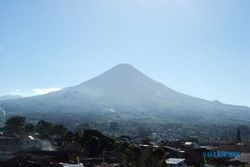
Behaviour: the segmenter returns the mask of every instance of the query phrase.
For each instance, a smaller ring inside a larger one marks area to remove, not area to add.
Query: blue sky
[[[89,79],[119,63],[129,63],[154,79],[178,91],[195,96],[211,100],[217,99],[225,103],[237,104],[250,106],[250,25],[250,1],[244,0],[140,0],[64,0],[57,1],[43,0],[7,0],[0,3],[0,95],[11,94],[34,95],[78,84]]]

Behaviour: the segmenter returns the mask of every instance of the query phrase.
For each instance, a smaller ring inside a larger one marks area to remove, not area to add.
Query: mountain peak
[[[125,90],[130,91],[140,90],[144,87],[146,87],[145,89],[149,87],[157,87],[158,83],[151,79],[131,65],[129,64],[119,64],[115,66],[106,71],[106,72],[102,73],[94,78],[87,81],[79,85],[80,89],[88,87],[88,88],[92,88],[100,90],[107,92],[112,92],[116,91],[118,95]]]
[[[96,77],[97,78],[104,78],[110,80],[108,81],[119,80],[123,80],[123,81],[127,80],[127,81],[131,80],[146,79],[150,79],[140,71],[133,66],[129,64],[125,64],[125,63],[123,64],[119,64],[115,66],[103,73]]]
[[[136,68],[129,64],[123,63],[124,64],[119,64],[113,67],[109,70],[107,71],[113,71],[122,72],[126,72],[131,71],[129,72],[134,71],[138,72],[140,71],[136,69]]]
[[[137,69],[135,67],[129,64],[125,63],[120,63],[122,64],[118,64],[113,67],[114,68],[119,68],[132,69]]]

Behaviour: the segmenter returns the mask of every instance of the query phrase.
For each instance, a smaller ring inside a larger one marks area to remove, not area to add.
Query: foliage
[[[93,136],[86,142],[85,147],[87,152],[92,156],[96,156],[100,154],[102,150],[101,147],[101,143],[99,138],[94,136]]]
[[[35,126],[33,124],[29,123],[25,125],[25,131],[28,132],[34,132],[35,128]]]
[[[38,122],[35,127],[35,131],[39,133],[39,134],[43,136],[56,135],[63,135],[67,130],[63,125],[53,124],[51,122],[47,122],[47,121],[42,120]]]
[[[17,133],[15,134],[23,132],[25,127],[25,118],[20,116],[15,116],[13,117],[12,117],[6,120],[8,121],[5,122],[5,126],[4,128],[8,131],[12,133]]]
[[[40,121],[36,124],[35,128],[36,132],[38,132],[40,135],[45,136],[49,135],[53,128],[53,124],[49,122],[47,122],[43,120],[41,121]]]
[[[86,130],[86,132],[85,130],[81,140],[82,144],[83,145],[87,143],[85,142],[90,140],[90,138],[95,137],[99,139],[100,143],[100,147],[102,150],[105,149],[109,149],[113,147],[113,144],[114,140],[108,137],[107,137],[100,132],[101,131],[95,130]]]
[[[125,150],[125,154],[124,165],[126,167],[139,167],[140,163],[140,157],[141,153],[140,148],[139,148],[134,145],[130,144],[128,148]]]

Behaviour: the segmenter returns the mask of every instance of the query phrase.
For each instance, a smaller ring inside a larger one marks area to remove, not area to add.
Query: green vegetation
[[[57,142],[53,144],[57,149],[69,151],[65,146],[69,144],[72,145],[80,145],[82,154],[88,155],[90,157],[100,157],[105,152],[115,152],[115,154],[119,155],[122,163],[124,167],[164,167],[164,151],[159,148],[154,148],[152,145],[146,148],[142,148],[135,144],[129,142],[121,141],[105,135],[97,130],[89,129],[81,131],[71,131],[62,125],[55,124],[42,120],[34,124],[27,122],[25,117],[15,116],[7,120],[3,129],[4,129],[5,134],[12,135],[10,134],[15,134],[17,138],[23,139],[28,135],[33,135],[37,134],[40,135],[35,137],[40,140],[44,140],[51,141],[52,144],[54,140],[57,141],[59,138],[62,143]],[[143,129],[143,133],[139,132],[138,134],[146,135]],[[150,143],[148,138],[144,141]],[[119,124],[115,122],[115,126],[119,126]],[[56,135],[57,140],[52,138]],[[113,127],[111,131],[114,131]],[[141,128],[138,129],[140,132]],[[112,127],[114,124],[112,122]]]

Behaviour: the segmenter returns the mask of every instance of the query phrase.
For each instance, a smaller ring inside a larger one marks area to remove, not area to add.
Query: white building
[[[84,165],[82,164],[71,164],[65,163],[61,163],[59,164],[63,166],[61,167],[84,167]]]
[[[188,167],[185,163],[185,159],[179,158],[170,158],[166,160],[166,163],[167,167]]]
[[[184,145],[185,147],[195,149],[200,148],[199,144],[195,142],[185,142]]]

